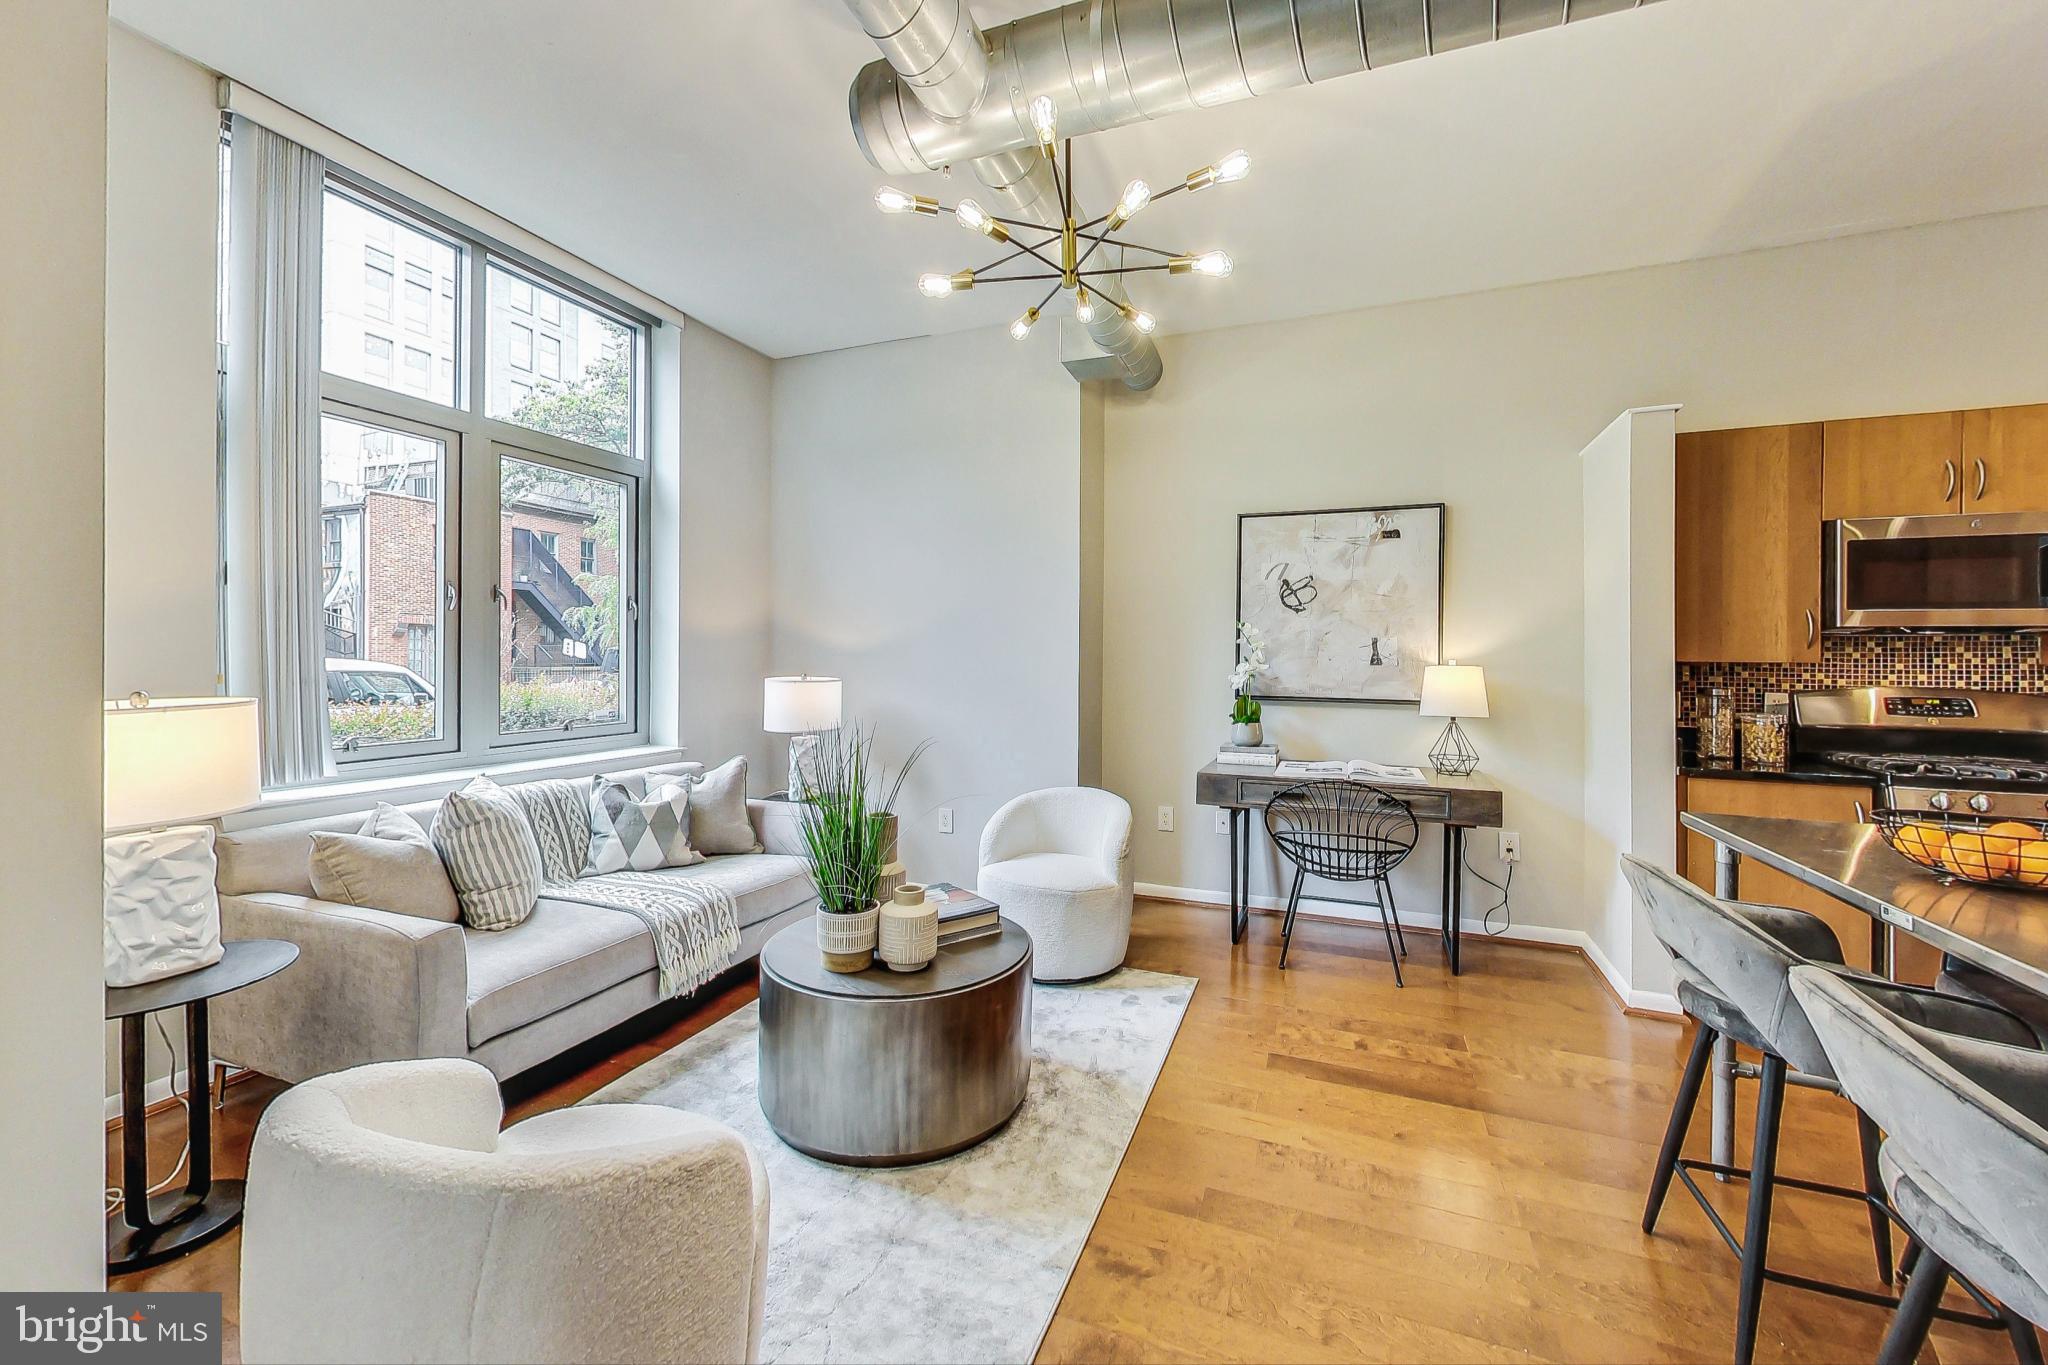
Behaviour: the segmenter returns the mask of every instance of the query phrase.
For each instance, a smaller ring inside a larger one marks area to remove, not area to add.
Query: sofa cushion
[[[463,788],[447,795],[434,819],[430,834],[457,892],[465,924],[474,928],[501,931],[524,922],[535,902],[543,880],[541,851],[532,826],[519,801],[487,776],[479,775]]]
[[[657,967],[653,940],[640,919],[624,912],[542,898],[522,923],[497,932],[464,929],[467,955],[468,1032],[471,1047]]]
[[[468,958],[468,1027],[471,1047],[546,1016],[657,967],[652,938],[639,918],[624,912],[543,897],[525,922],[499,932],[464,931]],[[735,855],[645,875],[718,884],[734,897],[742,929],[807,901],[812,893],[804,860],[780,855]]]
[[[313,832],[309,876],[315,896],[326,901],[396,912],[453,924],[461,918],[455,890],[425,829],[413,817],[381,802],[357,834],[322,831]]]
[[[799,857],[768,854],[744,854],[711,858],[690,867],[665,869],[646,875],[718,886],[735,898],[738,922],[741,929],[815,898],[807,861]]]

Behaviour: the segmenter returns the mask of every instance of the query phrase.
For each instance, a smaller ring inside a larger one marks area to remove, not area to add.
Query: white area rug
[[[756,1092],[757,1004],[749,1005],[601,1090],[586,1101],[659,1103],[715,1117],[739,1131],[759,1153],[770,1176],[771,1244],[762,1354],[767,1362],[1025,1362],[1034,1355],[1162,1067],[1196,984],[1196,979],[1127,969],[1101,981],[1077,986],[1034,986],[1034,1065],[1026,1100],[1010,1124],[985,1143],[944,1160],[916,1167],[876,1170],[839,1167],[809,1158],[779,1142],[761,1115]]]

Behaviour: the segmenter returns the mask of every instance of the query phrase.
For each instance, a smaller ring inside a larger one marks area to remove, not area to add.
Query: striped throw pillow
[[[644,871],[685,866],[704,860],[690,845],[689,786],[685,783],[668,783],[639,800],[623,782],[600,776],[593,779],[589,803],[590,841],[584,876],[627,870]]]
[[[530,823],[513,796],[481,774],[462,789],[447,795],[435,817],[431,836],[454,885],[465,925],[479,930],[502,930],[523,922],[533,911],[543,879],[540,850]]]

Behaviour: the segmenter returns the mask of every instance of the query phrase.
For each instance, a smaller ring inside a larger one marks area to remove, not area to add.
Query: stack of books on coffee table
[[[1258,768],[1275,768],[1280,761],[1277,746],[1271,743],[1253,746],[1225,745],[1218,750],[1217,762],[1222,764]]]
[[[938,900],[938,945],[941,949],[1000,934],[1000,911],[995,902],[950,883],[936,882],[927,885],[927,898]]]

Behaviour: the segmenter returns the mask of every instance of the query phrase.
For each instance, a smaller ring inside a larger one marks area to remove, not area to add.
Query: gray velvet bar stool
[[[1622,869],[1674,965],[1682,1008],[1699,1024],[1652,1178],[1642,1227],[1652,1233],[1673,1177],[1681,1181],[1741,1263],[1734,1359],[1743,1365],[1753,1360],[1764,1284],[1774,1282],[1884,1307],[1898,1303],[1894,1297],[1772,1269],[1767,1259],[1775,1187],[1782,1186],[1856,1200],[1866,1207],[1882,1281],[1892,1279],[1889,1213],[1884,1201],[1877,1123],[1858,1111],[1864,1189],[1859,1190],[1777,1174],[1777,1153],[1785,1086],[1795,1068],[1804,1084],[1835,1090],[1837,1079],[1790,989],[1790,971],[1802,965],[1857,978],[1903,1013],[1932,1027],[2031,1047],[2034,1037],[2024,1024],[1997,1007],[1856,973],[1844,965],[1839,941],[1828,924],[1805,911],[1719,900],[1666,869],[1624,855]],[[1762,1053],[1755,1133],[1749,1169],[1683,1158],[1682,1146],[1716,1036],[1725,1036]],[[1744,1235],[1739,1242],[1690,1176],[1696,1170],[1750,1181]]]
[[[1958,1274],[1998,1299],[2019,1360],[2041,1365],[2041,1352],[2031,1324],[2048,1324],[2048,1053],[1935,1032],[1886,1008],[1885,999],[1861,982],[1804,966],[1790,974],[1794,992],[1846,1094],[1886,1131],[1880,1162],[1891,1202],[1920,1250],[1878,1361],[1903,1365],[1917,1358],[1950,1277]]]

